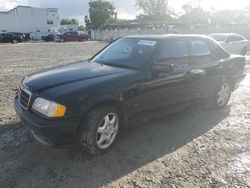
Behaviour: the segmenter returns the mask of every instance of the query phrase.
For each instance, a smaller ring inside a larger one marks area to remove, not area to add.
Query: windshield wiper
[[[131,69],[135,69],[135,68],[125,64],[111,63],[105,63],[105,65],[116,67],[125,68]]]
[[[105,65],[116,67],[124,68],[133,69],[137,69],[133,67],[125,64],[121,64],[117,63],[108,62],[100,60],[97,60],[93,62],[98,63]]]

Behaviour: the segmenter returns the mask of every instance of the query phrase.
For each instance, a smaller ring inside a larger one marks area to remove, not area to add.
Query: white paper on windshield
[[[137,43],[140,45],[144,45],[151,46],[153,47],[156,43],[156,41],[145,40],[141,40]]]

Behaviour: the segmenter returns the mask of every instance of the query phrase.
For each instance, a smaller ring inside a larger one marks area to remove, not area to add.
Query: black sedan
[[[37,140],[44,144],[62,144],[75,141],[79,142],[93,154],[102,154],[111,148],[117,139],[121,128],[127,126],[134,117],[140,117],[162,113],[168,113],[182,109],[196,102],[201,102],[214,108],[221,108],[227,105],[232,92],[238,87],[240,82],[245,76],[244,72],[245,58],[240,55],[230,55],[212,39],[205,36],[183,35],[158,35],[156,36],[128,36],[115,41],[88,60],[49,69],[29,75],[21,81],[20,89],[17,93],[14,102],[15,109],[23,123],[27,127]]]
[[[23,40],[22,36],[14,34],[15,33],[4,33],[0,35],[4,36],[3,37],[3,43],[12,43],[14,44],[23,42]]]

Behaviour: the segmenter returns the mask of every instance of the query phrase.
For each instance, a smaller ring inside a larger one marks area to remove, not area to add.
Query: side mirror
[[[173,72],[173,64],[167,64],[155,63],[157,64],[153,64],[152,68],[152,72],[157,74],[162,73],[169,73]]]

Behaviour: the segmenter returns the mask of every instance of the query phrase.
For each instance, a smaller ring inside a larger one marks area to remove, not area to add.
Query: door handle
[[[206,71],[203,69],[193,69],[189,71],[186,73],[186,78],[189,79],[194,79],[204,77],[206,75]]]

